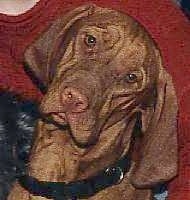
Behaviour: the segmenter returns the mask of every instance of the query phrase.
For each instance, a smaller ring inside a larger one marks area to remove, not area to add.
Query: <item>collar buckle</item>
[[[117,166],[115,167],[108,167],[105,171],[106,174],[110,176],[115,176],[116,177],[116,181],[115,184],[117,184],[121,183],[124,177],[124,173],[121,167]]]

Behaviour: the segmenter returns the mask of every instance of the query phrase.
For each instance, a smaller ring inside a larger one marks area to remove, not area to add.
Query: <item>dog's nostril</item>
[[[83,94],[77,89],[76,88],[68,87],[69,88],[65,88],[62,93],[62,102],[63,108],[65,112],[80,112],[84,111],[87,107],[88,105],[88,101],[87,97]]]
[[[73,97],[71,92],[69,92],[67,96],[69,99],[73,99],[71,98]]]

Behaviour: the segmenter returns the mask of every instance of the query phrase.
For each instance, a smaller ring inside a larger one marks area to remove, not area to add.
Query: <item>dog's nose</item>
[[[62,92],[62,106],[64,111],[67,112],[79,113],[85,111],[87,109],[88,105],[88,98],[77,89],[72,87],[66,87]]]

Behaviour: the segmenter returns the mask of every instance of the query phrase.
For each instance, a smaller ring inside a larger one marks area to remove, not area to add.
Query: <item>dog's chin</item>
[[[49,124],[48,129],[48,131],[55,131],[60,130],[67,131],[67,135],[69,133],[73,141],[76,145],[77,146],[81,148],[87,148],[93,145],[95,145],[98,140],[98,138],[96,137],[99,131],[91,130],[93,129],[78,128],[76,126],[69,122],[69,121],[67,118],[65,113],[50,113],[44,117],[44,121]]]

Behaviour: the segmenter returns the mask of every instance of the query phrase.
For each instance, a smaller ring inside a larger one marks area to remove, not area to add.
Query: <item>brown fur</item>
[[[42,113],[49,115],[59,123],[69,123],[72,132],[61,130],[40,120],[36,129],[37,135],[30,159],[29,174],[43,181],[61,181],[68,182],[90,177],[121,158],[128,152],[138,113],[141,117],[141,132],[143,136],[135,146],[133,154],[133,165],[120,184],[105,189],[89,199],[94,200],[142,200],[151,200],[151,187],[159,182],[168,181],[176,175],[177,167],[177,146],[176,123],[177,106],[175,93],[171,77],[163,68],[160,52],[151,38],[144,28],[131,17],[116,11],[91,5],[85,5],[74,10],[65,16],[57,20],[45,33],[28,48],[25,54],[26,61],[35,74],[48,88],[40,107]],[[16,184],[10,195],[8,200],[41,200],[46,198],[33,196]],[[63,93],[68,86],[76,89],[83,102],[76,98],[69,104]],[[87,35],[93,35],[96,39],[96,44],[91,46],[86,43]],[[129,80],[128,74],[135,74],[136,80]]]

